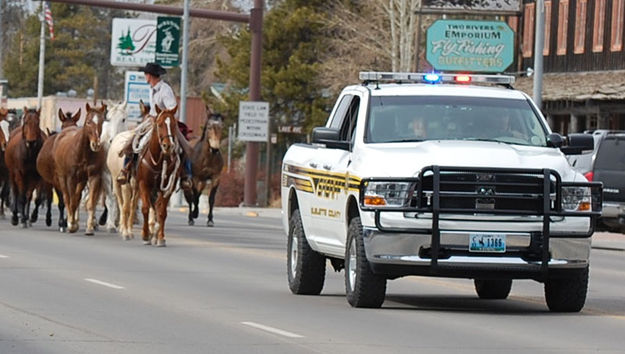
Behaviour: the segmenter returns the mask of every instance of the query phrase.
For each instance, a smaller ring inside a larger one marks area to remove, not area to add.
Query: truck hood
[[[494,142],[470,141],[453,141],[440,140],[414,143],[406,143],[370,144],[359,147],[359,151],[354,151],[351,169],[361,177],[417,176],[423,167],[432,165],[462,167],[528,168],[532,169],[549,168],[557,171],[564,181],[587,181],[584,177],[573,170],[561,151],[554,148],[516,145]]]

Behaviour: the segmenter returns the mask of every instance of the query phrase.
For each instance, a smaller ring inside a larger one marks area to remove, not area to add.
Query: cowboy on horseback
[[[116,178],[118,183],[123,184],[128,181],[130,172],[138,156],[143,150],[150,138],[156,113],[156,106],[162,109],[171,109],[177,106],[176,98],[170,85],[161,80],[160,76],[166,73],[166,70],[158,64],[154,63],[148,63],[139,70],[145,73],[146,80],[150,85],[152,89],[150,111],[148,116],[144,118],[144,121],[135,128],[135,137],[131,139],[120,153],[120,156],[125,155],[124,166],[120,173]],[[181,154],[181,158],[184,162],[185,167],[182,173],[180,185],[185,191],[191,189],[191,165],[189,157],[192,151],[187,139],[179,130],[176,130],[178,140],[182,149]]]

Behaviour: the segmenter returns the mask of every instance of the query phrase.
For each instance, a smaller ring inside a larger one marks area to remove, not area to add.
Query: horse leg
[[[11,224],[14,226],[18,225],[19,221],[18,215],[18,211],[20,199],[19,196],[19,192],[16,185],[13,185],[12,192],[13,197],[12,210],[12,215]]]
[[[150,245],[151,240],[149,239],[151,238],[149,226],[150,202],[150,191],[141,184],[140,189],[140,195],[142,203],[142,208],[141,208],[143,219],[142,238],[144,245]]]
[[[52,207],[53,195],[52,187],[50,187],[46,194],[46,218],[45,223],[46,221],[46,226],[51,226],[52,222],[52,215],[51,211]]]
[[[68,224],[67,225],[67,220],[65,217],[65,204],[63,196],[63,193],[56,189],[56,193],[58,198],[59,222],[58,220],[59,231],[62,232],[66,232]]]
[[[212,227],[214,226],[213,217],[213,209],[215,201],[215,196],[219,185],[215,185],[215,186],[211,188],[209,195],[209,211],[208,215],[207,224],[208,227]]]
[[[95,211],[96,205],[100,195],[100,177],[93,177],[88,180],[89,189],[89,193],[86,205],[87,212],[88,212],[86,232],[84,233],[87,235],[93,235],[95,230],[96,222]]]
[[[128,197],[130,208],[127,215],[127,226],[130,239],[134,238],[132,230],[135,222],[136,214],[138,206],[139,197],[136,185],[137,184],[133,183],[128,186],[129,192]]]
[[[44,194],[42,190],[42,188],[37,188],[37,193],[36,195],[34,208],[30,217],[30,224],[35,223],[38,219],[38,212],[39,208],[44,201]]]
[[[68,194],[67,200],[68,202],[68,206],[67,210],[68,216],[68,230],[70,233],[74,233],[78,231],[79,227],[79,209],[81,198],[81,191],[84,186],[75,186],[72,194]],[[72,188],[71,185],[68,187]]]
[[[191,191],[184,191],[184,196],[187,203],[189,207],[188,218],[188,225],[193,227],[194,223],[193,216],[192,212],[194,195],[195,193],[195,189],[194,191],[193,187]]]
[[[20,193],[20,198],[21,217],[21,221],[20,219],[23,228],[27,228],[28,226],[28,220],[29,212],[28,208],[29,200],[27,197],[26,192],[25,190],[24,192]]]
[[[155,245],[158,247],[166,247],[166,242],[164,232],[165,220],[167,216],[167,204],[169,198],[165,198],[161,196],[157,200],[155,209],[157,222],[157,226],[155,231],[156,233],[156,241]]]

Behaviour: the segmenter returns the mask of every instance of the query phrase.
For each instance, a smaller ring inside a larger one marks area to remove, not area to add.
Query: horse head
[[[127,108],[127,102],[126,101],[112,106],[108,111],[106,117],[106,121],[103,126],[101,138],[102,141],[108,140],[108,144],[118,133],[127,130],[127,118],[128,116],[126,108]]]
[[[203,130],[201,140],[208,139],[209,145],[212,151],[219,150],[221,142],[223,126],[223,116],[219,113],[213,113],[207,105],[207,116],[206,123]]]
[[[102,131],[102,126],[105,119],[107,110],[107,107],[103,102],[101,107],[91,107],[87,102],[86,107],[87,114],[85,119],[85,123],[83,128],[89,140],[90,145],[90,149],[94,152],[98,152],[102,146],[100,138]]]
[[[144,104],[143,100],[140,100],[139,104],[140,108],[140,113],[141,121],[143,121],[149,114],[150,110],[149,106]]]
[[[63,112],[61,108],[59,108],[58,113],[59,120],[61,121],[61,129],[65,129],[66,127],[75,126],[76,126],[79,119],[81,115],[81,111],[80,107],[79,109],[76,113],[72,115],[72,113],[68,112]]]
[[[168,109],[162,110],[157,106],[155,107],[157,114],[157,116],[154,122],[160,148],[163,154],[168,155],[175,154],[178,147],[177,133],[178,125],[175,116],[178,106],[176,105],[173,109],[167,110]]]
[[[39,142],[40,143],[41,138],[40,123],[40,114],[41,110],[28,109],[26,106],[22,117],[22,136],[25,143],[27,149],[35,148]]]

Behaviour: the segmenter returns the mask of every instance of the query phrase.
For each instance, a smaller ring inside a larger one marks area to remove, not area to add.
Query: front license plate
[[[471,233],[469,237],[469,252],[481,252],[502,253],[506,251],[506,234],[490,233]]]

